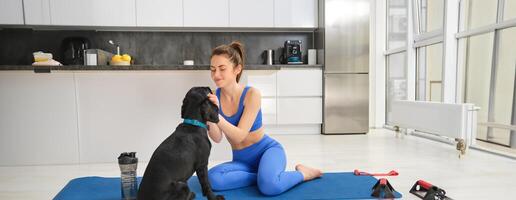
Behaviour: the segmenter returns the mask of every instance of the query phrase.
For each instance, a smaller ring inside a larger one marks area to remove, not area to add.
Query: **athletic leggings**
[[[233,160],[216,166],[210,169],[208,173],[209,180],[213,190],[227,190],[239,188],[257,184],[259,189],[263,194],[271,196],[280,194],[303,181],[303,175],[297,171],[285,172],[286,162],[286,157],[284,149],[278,142],[266,135],[264,135],[260,141],[250,146],[240,150],[233,150]]]

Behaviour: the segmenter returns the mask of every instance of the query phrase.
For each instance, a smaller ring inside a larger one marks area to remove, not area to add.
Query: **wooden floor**
[[[333,136],[317,135],[273,135],[271,136],[281,142],[287,151],[288,163],[287,169],[292,170],[297,162],[319,168],[326,172],[346,172],[358,169],[373,172],[386,172],[394,169],[399,172],[401,176],[388,178],[395,189],[404,194],[403,199],[418,199],[408,192],[414,182],[419,179],[423,179],[445,189],[451,198],[458,199],[512,199],[516,190],[516,160],[511,159],[475,150],[469,150],[464,158],[459,159],[458,154],[453,146],[413,136],[407,136],[397,139],[392,131],[381,129],[376,129],[365,135],[337,135]],[[117,163],[100,163],[98,164],[35,166],[0,167],[0,199],[7,199],[11,200],[20,199],[52,199],[69,180],[83,176],[120,176]],[[228,143],[214,144],[211,159],[210,166],[223,162],[232,158]],[[138,175],[142,175],[147,163],[139,163]]]

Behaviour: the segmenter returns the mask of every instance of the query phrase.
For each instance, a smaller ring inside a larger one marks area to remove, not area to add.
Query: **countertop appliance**
[[[108,65],[113,55],[112,53],[99,49],[87,49],[85,50],[84,51],[84,65],[96,66],[97,65]]]
[[[286,63],[284,64],[303,64],[302,60],[302,56],[301,47],[302,41],[300,40],[286,40],[284,44],[284,54],[285,58],[284,59]]]
[[[316,31],[315,35],[316,47],[323,51],[324,66],[323,83],[324,87],[323,98],[323,121],[322,130],[323,134],[361,134],[368,133],[369,121],[369,50],[370,0],[321,0],[319,3],[319,23],[321,27]]]
[[[266,50],[262,53],[263,63],[264,64],[269,65],[273,65],[274,63],[275,51],[272,49],[268,49]]]
[[[84,51],[90,47],[90,43],[88,39],[84,37],[68,37],[64,39],[63,40],[61,44],[61,49],[63,64],[66,65],[83,65],[84,63],[84,57],[85,53]]]

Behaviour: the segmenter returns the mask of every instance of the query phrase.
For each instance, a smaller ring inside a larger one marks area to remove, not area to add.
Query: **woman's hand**
[[[219,101],[216,95],[212,94],[208,94],[208,99],[213,103],[219,107]]]

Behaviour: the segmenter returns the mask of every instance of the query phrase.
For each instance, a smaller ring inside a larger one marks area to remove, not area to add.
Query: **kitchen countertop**
[[[114,66],[110,65],[104,66],[92,66],[76,65],[54,66],[43,66],[21,65],[0,65],[0,71],[13,70],[33,70],[36,72],[49,72],[52,70],[66,70],[89,71],[97,71],[111,70],[115,71],[136,70],[209,70],[209,65],[204,65],[142,65],[120,66]],[[270,65],[252,64],[248,64],[244,66],[244,70],[278,70],[287,68],[290,69],[322,69],[324,65],[305,65],[307,64],[299,65]]]

